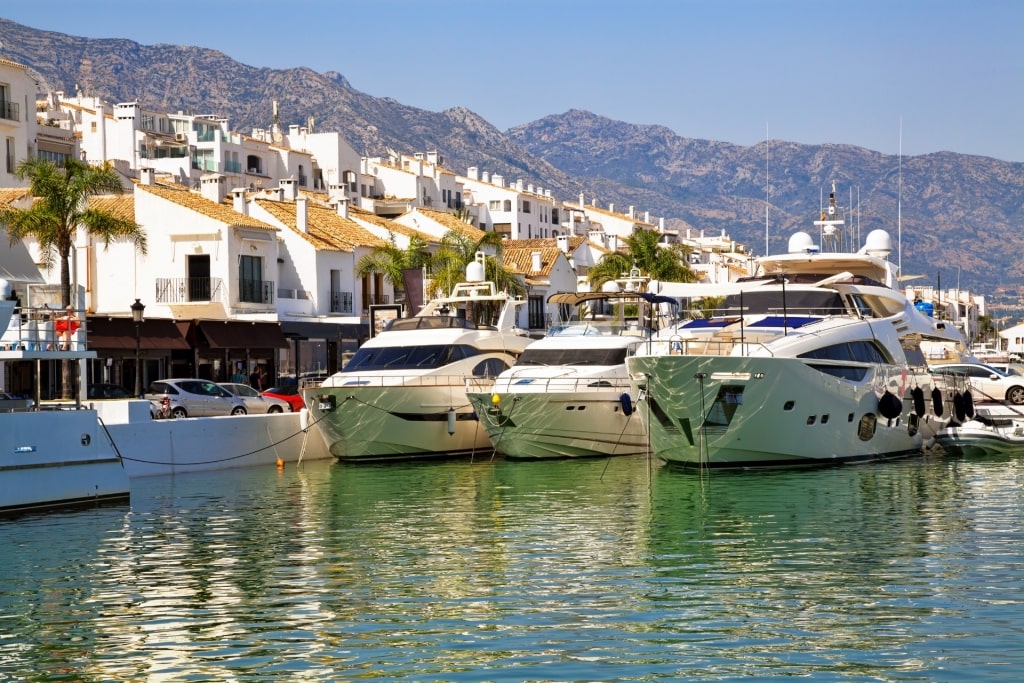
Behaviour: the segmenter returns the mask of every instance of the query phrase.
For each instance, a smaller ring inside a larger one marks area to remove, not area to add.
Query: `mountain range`
[[[316,131],[339,131],[356,150],[367,156],[384,156],[388,147],[406,153],[438,150],[446,168],[463,175],[471,167],[551,190],[555,197],[575,202],[582,193],[587,203],[624,212],[630,206],[673,229],[728,235],[757,253],[784,251],[789,235],[800,228],[809,231],[833,182],[839,204],[847,207],[848,233],[861,238],[876,227],[888,230],[899,249],[891,256],[920,283],[985,293],[995,316],[1000,307],[1015,313],[1024,294],[1024,164],[949,152],[903,157],[843,144],[806,145],[771,139],[751,147],[684,137],[664,126],[630,124],[576,109],[501,131],[464,106],[431,112],[356,91],[339,71],[319,73],[307,68],[277,69],[251,67],[210,48],[164,44],[148,46],[126,39],[91,39],[34,29],[0,17],[0,56],[29,66],[39,74],[41,87],[96,96],[113,103],[136,101],[158,109],[227,117],[233,130],[270,127],[273,101],[279,102],[280,125],[312,125]]]

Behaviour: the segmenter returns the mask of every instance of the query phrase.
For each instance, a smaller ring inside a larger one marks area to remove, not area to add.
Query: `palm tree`
[[[475,260],[477,252],[492,250],[495,257],[485,260],[485,279],[494,283],[498,290],[502,290],[513,296],[525,295],[525,285],[513,272],[504,267],[500,258],[504,241],[498,233],[486,231],[478,241],[460,232],[450,230],[442,237],[440,249],[433,255],[431,267],[431,278],[427,293],[429,297],[443,296],[451,292],[455,285],[466,280],[466,266]],[[478,320],[474,306],[468,306],[467,311],[467,319]],[[483,315],[495,314],[497,311],[486,311]]]
[[[385,244],[374,248],[372,252],[361,257],[356,265],[356,276],[363,277],[372,273],[379,273],[393,286],[396,292],[404,292],[404,282],[403,271],[410,269],[418,269],[428,266],[432,260],[425,241],[418,235],[411,236],[408,247],[404,249],[399,248],[396,243],[394,233],[391,233],[391,239]]]
[[[108,246],[112,240],[130,240],[141,254],[146,254],[146,235],[137,223],[88,206],[87,197],[104,194],[117,194],[125,192],[120,177],[111,165],[90,166],[72,157],[67,157],[59,164],[47,159],[33,158],[23,160],[15,171],[19,179],[29,178],[31,194],[37,199],[30,208],[22,210],[8,205],[0,209],[0,225],[6,229],[11,243],[24,238],[33,238],[38,244],[44,264],[49,269],[57,259],[60,265],[61,309],[72,304],[70,274],[70,256],[79,226],[83,227],[88,234],[102,238]]]
[[[0,209],[0,226],[6,229],[11,244],[25,238],[33,238],[38,244],[44,265],[49,269],[57,259],[60,265],[61,310],[72,304],[69,260],[79,227],[83,227],[88,234],[102,238],[108,246],[111,240],[129,240],[141,254],[146,254],[146,236],[139,224],[88,206],[88,197],[103,194],[118,194],[124,191],[119,175],[111,165],[91,166],[72,157],[66,157],[61,163],[39,158],[24,159],[15,170],[19,179],[29,178],[31,194],[37,199],[29,209],[19,209],[8,205]],[[69,365],[66,361],[63,365],[62,395],[65,399],[71,396]]]
[[[636,266],[642,274],[654,279],[676,282],[693,282],[697,278],[687,264],[686,257],[690,249],[678,243],[667,246],[659,246],[660,234],[653,230],[638,228],[624,240],[628,256],[619,252],[613,252],[605,255],[588,273],[588,280],[594,288],[598,288],[605,282],[619,278]]]

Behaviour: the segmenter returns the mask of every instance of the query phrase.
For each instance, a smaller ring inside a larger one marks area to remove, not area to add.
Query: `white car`
[[[946,387],[952,389],[971,389],[973,401],[978,402],[1004,401],[1014,405],[1024,405],[1024,376],[1008,373],[989,365],[978,363],[949,363],[929,366],[929,372],[942,378]]]
[[[247,384],[235,383],[218,383],[221,387],[238,397],[244,402],[248,412],[253,414],[290,412],[292,409],[290,404],[283,400],[263,395],[258,391]]]

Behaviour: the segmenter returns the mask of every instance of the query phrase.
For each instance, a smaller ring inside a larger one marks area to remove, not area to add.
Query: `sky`
[[[34,28],[90,38],[125,38],[147,45],[166,43],[212,48],[251,66],[276,68],[309,67],[319,72],[338,71],[359,91],[435,112],[464,105],[501,130],[580,108],[621,122],[664,125],[681,136],[754,146],[768,139],[810,144],[851,144],[888,154],[908,156],[950,151],[1024,163],[1024,2],[1017,0],[538,0],[252,0],[174,0],[159,6],[124,0],[5,0],[0,16]]]

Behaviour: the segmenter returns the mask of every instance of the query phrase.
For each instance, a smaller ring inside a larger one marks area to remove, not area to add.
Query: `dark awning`
[[[119,318],[99,316],[89,316],[87,320],[87,344],[90,349],[99,350],[134,350],[136,342],[136,329],[134,321],[130,318]],[[187,349],[191,348],[173,319],[148,318],[141,322],[139,328],[139,347],[143,350],[171,350]]]
[[[321,339],[329,341],[335,341],[340,339],[357,340],[364,340],[368,335],[368,329],[366,324],[320,322],[295,321],[281,321],[281,329],[286,337],[301,339]]]
[[[195,336],[196,345],[200,347],[229,349],[256,348],[289,348],[289,343],[282,332],[280,323],[272,322],[252,322],[201,320],[192,322],[192,332]]]

